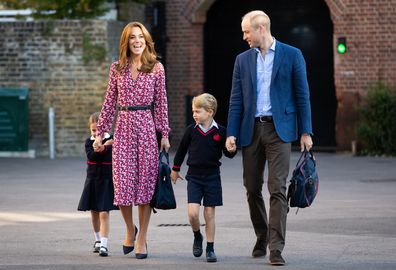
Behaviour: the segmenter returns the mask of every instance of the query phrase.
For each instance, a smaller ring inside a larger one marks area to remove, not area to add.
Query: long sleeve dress
[[[108,87],[97,125],[97,133],[100,135],[111,130],[117,106],[142,106],[153,105],[153,110],[118,111],[114,135],[113,152],[114,205],[141,205],[149,203],[153,195],[158,174],[158,146],[156,136],[156,131],[161,133],[162,137],[168,137],[169,132],[167,100],[165,84],[165,73],[163,65],[158,62],[150,73],[140,72],[137,78],[133,81],[128,65],[119,74],[116,69],[117,62],[111,64]]]

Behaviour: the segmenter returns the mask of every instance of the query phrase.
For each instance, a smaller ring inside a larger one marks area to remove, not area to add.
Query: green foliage
[[[88,19],[97,17],[105,14],[108,10],[104,4],[108,1],[106,0],[33,0],[2,0],[2,4],[6,7],[14,9],[33,9],[33,18],[38,19]],[[132,0],[130,1],[141,3],[147,2],[147,0]],[[123,2],[126,0],[115,0],[116,3]]]
[[[48,37],[52,35],[54,31],[55,27],[55,26],[53,21],[49,21],[47,22],[46,22],[44,27],[43,34],[44,37]]]
[[[83,39],[83,60],[85,64],[89,63],[91,60],[95,60],[101,62],[105,60],[106,56],[106,48],[100,45],[96,45],[92,44],[90,40],[88,35],[84,32]]]
[[[362,144],[361,154],[372,155],[385,155],[396,156],[396,89],[381,82],[379,82],[369,89],[368,95],[365,99],[365,105],[360,110],[363,117],[363,121],[357,129],[357,133],[359,140]]]

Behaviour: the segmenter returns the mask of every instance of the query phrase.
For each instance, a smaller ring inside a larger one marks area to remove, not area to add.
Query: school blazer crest
[[[288,142],[297,140],[298,136],[304,133],[312,134],[311,113],[310,103],[305,61],[300,50],[296,48],[280,42],[276,40],[275,53],[270,88],[270,97],[274,124],[277,133],[281,140]],[[232,82],[228,119],[227,136],[236,136],[238,146],[247,146],[251,144],[253,136],[257,95],[257,51],[252,48],[238,55],[235,61]]]

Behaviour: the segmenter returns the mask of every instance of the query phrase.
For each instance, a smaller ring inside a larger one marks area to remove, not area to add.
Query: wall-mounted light
[[[338,38],[337,47],[337,52],[340,54],[345,54],[347,50],[346,41],[346,37],[340,37]]]

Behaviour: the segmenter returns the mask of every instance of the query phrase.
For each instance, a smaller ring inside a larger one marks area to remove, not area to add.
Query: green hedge
[[[366,97],[365,98],[364,106],[360,110],[362,117],[362,121],[357,130],[358,139],[361,144],[360,154],[367,155],[379,155],[396,156],[396,89],[382,82],[378,82],[370,88]]]

